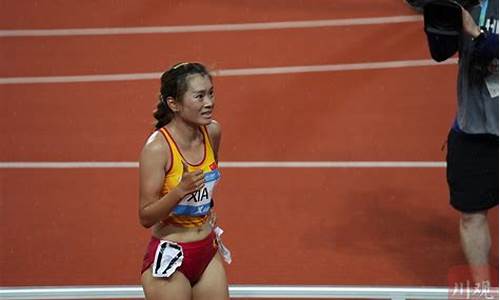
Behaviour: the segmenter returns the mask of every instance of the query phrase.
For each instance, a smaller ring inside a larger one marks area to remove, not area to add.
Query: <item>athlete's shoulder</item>
[[[142,155],[161,155],[165,153],[165,152],[169,150],[169,146],[168,143],[163,135],[160,130],[156,130],[148,137],[143,148]]]
[[[208,133],[212,139],[215,138],[219,138],[221,134],[221,127],[220,123],[215,120],[212,120],[210,124],[206,125],[206,126]]]

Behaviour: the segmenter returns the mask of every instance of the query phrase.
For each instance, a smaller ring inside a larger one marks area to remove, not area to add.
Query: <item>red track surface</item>
[[[357,0],[355,4],[350,0],[316,0],[312,3],[301,0],[276,0],[261,2],[246,0],[235,2],[231,0],[220,0],[215,6],[212,2],[193,0],[164,2],[160,0],[150,0],[139,2],[132,0],[126,0],[118,2],[106,0],[83,2],[77,0],[57,1],[51,0],[40,3],[32,1],[1,0],[0,5],[0,26],[4,29],[24,29],[117,27],[217,24],[300,20],[348,18],[391,16],[413,13],[410,9],[397,1],[383,0]]]
[[[5,58],[0,63],[0,77],[27,76],[43,76],[150,72],[162,71],[171,61],[206,61],[212,69],[329,64],[372,62],[426,58],[425,38],[422,34],[422,24],[417,22],[394,25],[388,24],[346,27],[332,27],[301,29],[263,30],[233,32],[156,34],[136,35],[54,37],[10,38],[0,38],[4,49],[2,51]],[[397,31],[392,33],[390,40],[386,36],[397,25]],[[413,39],[419,43],[409,44],[406,39]]]
[[[446,285],[449,269],[465,263],[458,242],[458,214],[449,207],[444,169],[225,169],[215,203],[226,240],[234,255],[234,263],[228,267],[230,283],[284,284]],[[440,66],[377,70],[231,77],[216,77],[217,118],[223,125],[222,161],[332,160],[337,161],[444,161],[445,152],[440,151],[454,113],[456,66]],[[24,170],[0,169],[0,265],[2,286],[35,285],[138,284],[141,259],[149,234],[137,221],[137,169],[28,169]],[[421,22],[402,24],[259,31],[83,37],[0,38],[0,77],[110,74],[117,73],[158,72],[180,60],[199,60],[216,69],[331,64],[428,59]],[[157,80],[53,84],[0,85],[0,94],[4,107],[0,113],[0,131],[4,141],[0,161],[135,161],[151,126],[151,115],[158,87]],[[388,16],[413,14],[401,1],[315,1],[313,6],[303,1],[251,1],[219,1],[216,8],[193,0],[169,6],[160,1],[131,2],[116,8],[116,2],[45,1],[42,7],[38,1],[0,1],[0,28],[5,29],[74,28],[216,24]],[[494,209],[490,217],[494,239],[493,260],[498,261],[498,210]]]

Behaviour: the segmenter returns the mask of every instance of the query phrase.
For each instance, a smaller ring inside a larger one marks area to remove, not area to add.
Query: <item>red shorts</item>
[[[178,270],[184,274],[193,286],[198,281],[206,268],[218,250],[215,233],[212,231],[207,237],[202,240],[193,242],[177,242],[178,245],[181,246],[184,258],[181,265]],[[159,238],[152,237],[148,245],[144,256],[141,274],[149,268],[153,264],[157,248],[160,242]]]

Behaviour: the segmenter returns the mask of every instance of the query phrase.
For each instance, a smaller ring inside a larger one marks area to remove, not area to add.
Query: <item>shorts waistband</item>
[[[461,138],[473,141],[477,140],[481,140],[494,142],[498,142],[499,138],[499,136],[493,134],[483,133],[474,134],[468,133],[462,131],[458,131],[453,128],[452,127],[451,131],[455,136],[459,136]]]

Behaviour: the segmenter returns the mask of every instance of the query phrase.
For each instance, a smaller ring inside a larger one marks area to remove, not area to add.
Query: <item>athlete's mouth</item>
[[[212,111],[204,111],[206,112],[202,112],[201,115],[207,118],[210,118],[212,115]]]

